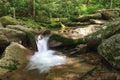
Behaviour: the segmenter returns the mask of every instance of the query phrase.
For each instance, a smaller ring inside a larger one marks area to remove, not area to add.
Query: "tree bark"
[[[31,1],[33,2],[33,17],[34,19],[36,14],[34,13],[36,13],[35,4],[35,0]]]
[[[113,0],[110,0],[110,9],[112,9]]]

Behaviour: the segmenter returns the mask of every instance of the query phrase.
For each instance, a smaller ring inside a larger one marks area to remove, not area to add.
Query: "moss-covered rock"
[[[35,50],[36,52],[37,48],[36,41],[35,40],[35,36],[36,32],[31,28],[29,28],[19,25],[7,25],[9,26],[5,26],[8,28],[21,31],[26,33],[27,37],[27,41],[29,47],[30,45],[34,51]]]
[[[53,34],[50,38],[49,43],[50,47],[54,47],[63,46],[70,46],[68,47],[73,46],[74,46],[81,43],[84,43],[84,39],[82,38],[74,39],[71,37],[61,34]]]
[[[0,28],[4,27],[3,26],[1,22],[0,23]]]
[[[88,25],[88,26],[81,28],[77,27],[79,28],[71,28],[65,27],[64,31],[62,30],[58,30],[53,32],[52,37],[51,35],[49,42],[51,47],[52,45],[52,47],[55,46],[53,47],[57,46],[55,47],[60,46],[70,46],[68,47],[73,46],[75,46],[82,43],[85,43],[84,37],[89,34],[92,33],[93,33],[100,29],[100,25]]]
[[[35,20],[28,18],[21,18],[16,20],[20,22],[20,25],[23,25],[28,28],[31,28],[35,30],[37,29],[41,29],[40,23],[35,21]]]
[[[113,21],[112,21],[105,24],[101,26],[101,29],[86,36],[85,35],[85,40],[89,48],[96,49],[99,44],[100,44],[102,40],[108,38],[113,35],[120,32],[120,21],[119,20],[115,21],[117,20]]]
[[[114,35],[111,37],[103,41],[101,45],[100,43],[100,47],[99,45],[98,50],[99,54],[103,56],[114,68],[120,69],[120,34],[115,34],[117,35]]]
[[[4,35],[0,35],[0,46],[1,44],[0,48],[1,47],[5,48],[9,43],[9,42],[8,38]]]
[[[30,51],[21,45],[17,43],[13,42],[5,49],[5,50],[3,54],[1,59],[0,60],[0,75],[3,75],[9,71],[15,70],[27,62],[27,58],[26,58],[28,54],[29,56]]]
[[[4,48],[11,42],[16,42],[21,43],[21,44],[25,42],[26,36],[26,34],[24,32],[20,31],[7,28],[0,28],[0,48]]]
[[[120,15],[120,9],[102,9],[104,10],[99,10],[99,11],[101,14],[103,19],[107,20],[119,17]]]
[[[16,25],[20,23],[15,19],[9,16],[2,16],[4,17],[0,17],[0,22],[1,22],[3,26],[10,25]]]
[[[80,22],[89,21],[91,19],[101,19],[102,17],[101,13],[94,13],[96,14],[87,15],[77,16],[76,18],[76,16],[72,18],[72,21],[75,22]]]

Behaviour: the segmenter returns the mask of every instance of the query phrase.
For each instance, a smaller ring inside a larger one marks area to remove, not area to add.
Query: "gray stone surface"
[[[114,68],[120,69],[120,34],[115,34],[117,35],[114,35],[111,37],[103,41],[101,45],[98,47],[98,50],[99,54],[103,56]]]

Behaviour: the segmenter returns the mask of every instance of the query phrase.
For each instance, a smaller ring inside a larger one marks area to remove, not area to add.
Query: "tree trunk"
[[[13,18],[16,18],[16,11],[14,7],[13,10]]]
[[[36,13],[35,6],[35,0],[31,1],[33,2],[33,18],[35,18],[35,11]]]
[[[90,1],[91,0],[86,0],[86,4],[88,5]]]
[[[110,0],[110,9],[112,9],[113,0]]]

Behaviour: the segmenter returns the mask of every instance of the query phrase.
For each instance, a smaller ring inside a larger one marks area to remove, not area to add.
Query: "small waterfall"
[[[40,72],[41,73],[46,73],[53,67],[58,65],[62,65],[65,64],[66,60],[66,56],[53,55],[56,53],[57,53],[57,52],[53,50],[49,50],[48,47],[47,42],[48,44],[49,37],[44,36],[40,35],[37,37],[36,44],[37,42],[38,51],[36,52],[35,53],[30,59],[30,61],[28,65],[28,69],[30,70],[34,69],[38,69]]]

